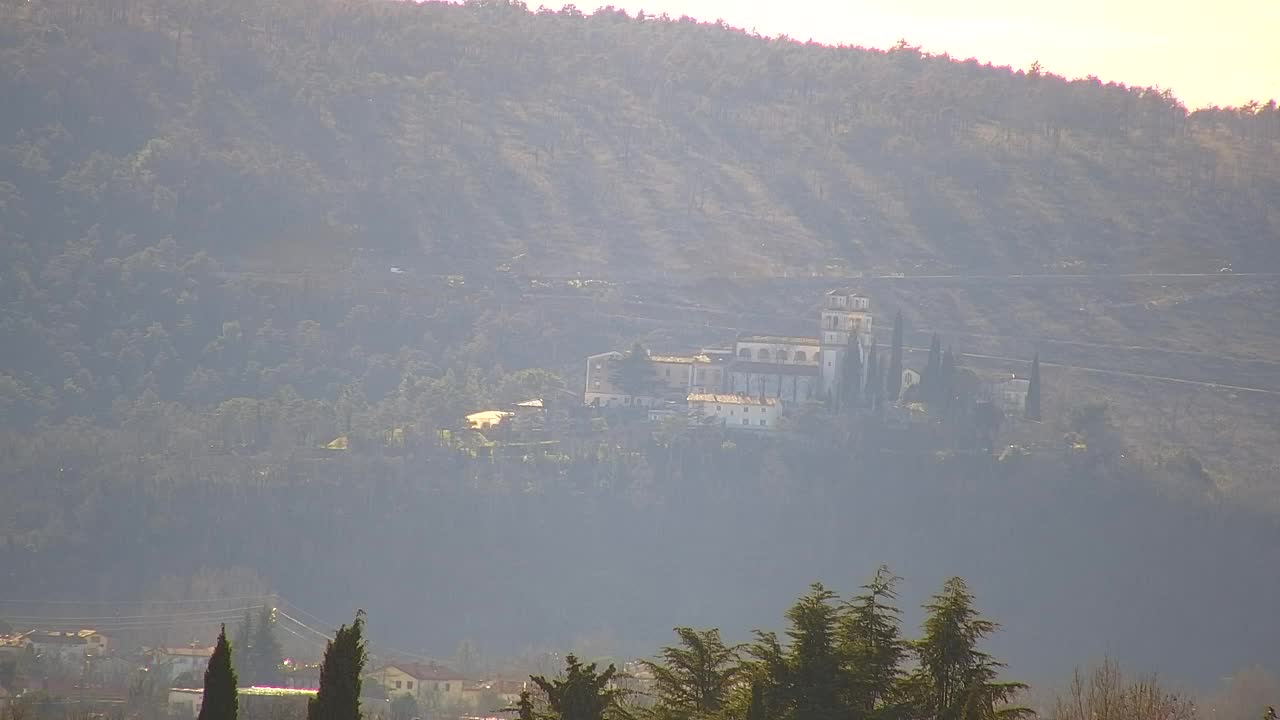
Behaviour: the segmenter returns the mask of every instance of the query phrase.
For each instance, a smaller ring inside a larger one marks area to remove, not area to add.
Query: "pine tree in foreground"
[[[617,670],[612,664],[602,672],[596,672],[596,664],[583,665],[575,655],[566,656],[565,677],[548,680],[545,676],[531,676],[531,680],[546,693],[549,707],[560,720],[602,720],[608,710],[615,705],[620,695],[619,691],[608,688]]]
[[[223,625],[205,673],[202,703],[197,720],[236,720],[238,711],[237,687],[237,678],[231,662],[231,648],[226,638],[225,625]]]
[[[360,708],[361,678],[367,655],[363,638],[364,612],[359,610],[352,625],[340,627],[333,640],[328,642],[321,667],[318,694],[310,700],[307,710],[307,720],[361,720]]]
[[[915,714],[940,720],[1015,720],[1033,714],[1028,708],[1006,706],[1026,686],[1022,683],[998,681],[999,670],[1005,665],[979,649],[979,643],[999,627],[996,623],[981,617],[973,606],[973,598],[962,578],[954,577],[946,582],[942,590],[925,607],[924,636],[913,644],[920,663],[911,684],[917,691]]]

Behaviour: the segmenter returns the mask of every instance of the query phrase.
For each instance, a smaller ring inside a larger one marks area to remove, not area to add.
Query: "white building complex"
[[[815,337],[742,334],[731,348],[705,348],[697,354],[688,356],[648,355],[653,374],[651,389],[639,394],[628,393],[618,383],[618,371],[628,356],[615,350],[590,356],[586,361],[584,402],[591,407],[651,407],[679,401],[701,411],[704,417],[722,418],[727,427],[775,428],[780,407],[839,396],[845,364],[851,351],[859,354],[864,372],[859,381],[865,387],[866,359],[872,345],[872,317],[869,297],[851,289],[838,289],[825,294],[819,313],[819,332]],[[755,423],[742,424],[747,412]],[[721,398],[719,403],[707,398]],[[723,398],[737,398],[733,403]]]

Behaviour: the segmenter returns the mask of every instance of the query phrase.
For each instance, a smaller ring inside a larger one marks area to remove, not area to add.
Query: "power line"
[[[64,616],[42,615],[17,615],[5,613],[0,616],[12,621],[18,621],[23,622],[32,620],[75,623],[82,622],[107,622],[141,620],[176,619],[200,617],[214,615],[220,616],[230,613],[242,613],[264,608],[263,604],[242,607],[171,613],[155,613],[140,615],[122,616],[118,615],[104,616]]]

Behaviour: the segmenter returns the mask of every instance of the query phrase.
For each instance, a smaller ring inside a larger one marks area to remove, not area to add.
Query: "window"
[[[786,350],[778,350],[776,358],[780,362],[788,360],[788,354]]]
[[[395,688],[397,689],[401,689],[402,687],[402,682],[398,680],[396,681],[395,682]]]
[[[767,426],[767,420],[762,418],[759,422],[760,427],[761,426]]]
[[[723,411],[722,410],[722,406],[718,405],[716,407],[716,411],[719,412]]]
[[[807,362],[807,355],[805,351],[796,351],[793,359],[797,362]]]
[[[768,350],[761,348],[757,353],[757,360],[770,360],[770,354]]]
[[[446,682],[444,685],[444,692],[448,693],[450,690],[450,683]]]
[[[745,425],[749,425],[749,421],[750,422],[748,418],[743,418],[742,420],[742,424]]]
[[[739,350],[738,357],[746,359],[750,359],[751,355],[750,349],[745,347]]]
[[[408,690],[410,690],[414,689],[414,682],[410,680],[411,681],[407,681],[406,685]]]

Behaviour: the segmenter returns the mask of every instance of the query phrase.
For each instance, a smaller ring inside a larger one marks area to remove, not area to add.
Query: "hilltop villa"
[[[615,350],[587,357],[583,403],[596,407],[653,406],[678,401],[705,408],[717,406],[707,399],[720,397],[720,408],[730,407],[724,397],[754,398],[751,403],[759,408],[750,427],[772,427],[763,415],[773,416],[777,407],[839,395],[847,353],[858,352],[864,371],[860,382],[865,385],[866,360],[873,343],[870,298],[849,288],[827,292],[820,310],[817,336],[805,337],[746,334],[739,336],[732,347],[703,349],[700,353],[687,356],[649,355],[655,378],[651,392],[640,395],[627,394],[616,382],[615,371],[626,355]],[[734,426],[741,422],[735,411]]]

